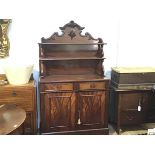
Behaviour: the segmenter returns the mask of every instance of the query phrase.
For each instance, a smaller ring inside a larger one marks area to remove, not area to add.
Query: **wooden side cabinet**
[[[36,117],[36,98],[35,93],[36,89],[34,81],[32,81],[27,84],[18,86],[11,85],[9,84],[4,86],[0,86],[0,105],[3,104],[14,104],[22,108],[26,111],[26,119],[21,127],[14,132],[12,133],[15,134],[36,134],[36,126],[37,122]]]
[[[119,134],[121,127],[122,127],[126,125],[136,125],[149,122],[155,122],[155,110],[154,94],[152,91],[153,90],[128,90],[112,89],[111,93],[110,94],[110,122],[115,122],[117,131]]]

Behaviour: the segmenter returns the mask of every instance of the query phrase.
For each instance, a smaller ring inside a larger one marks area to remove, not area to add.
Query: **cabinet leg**
[[[120,128],[120,124],[118,123],[117,122],[116,131],[119,136],[121,129]]]

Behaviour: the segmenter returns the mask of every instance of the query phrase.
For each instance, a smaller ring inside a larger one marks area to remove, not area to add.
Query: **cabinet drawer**
[[[54,83],[52,84],[43,84],[41,87],[41,91],[46,91],[44,92],[48,91],[46,92],[54,91],[69,90],[73,90],[73,84],[71,83]]]
[[[105,83],[103,82],[82,82],[84,83],[80,83],[79,86],[80,90],[87,90],[100,89],[105,89]]]
[[[11,100],[9,99],[13,100],[11,99],[21,100],[25,100],[23,101],[28,100],[32,100],[32,90],[30,89],[22,89],[18,88],[20,89],[6,89],[0,90],[0,100],[9,100],[7,99]]]
[[[33,93],[31,89],[4,89],[2,90],[4,91],[0,90],[0,104],[14,104],[21,107],[22,108],[23,108],[27,111],[32,109],[33,107],[33,102],[32,104],[33,98]]]

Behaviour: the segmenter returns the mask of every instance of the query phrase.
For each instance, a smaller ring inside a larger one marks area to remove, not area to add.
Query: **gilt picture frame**
[[[9,39],[7,33],[8,35],[8,29],[10,24],[12,20],[10,19],[0,19],[0,58],[4,58],[8,56],[9,56],[10,44]]]

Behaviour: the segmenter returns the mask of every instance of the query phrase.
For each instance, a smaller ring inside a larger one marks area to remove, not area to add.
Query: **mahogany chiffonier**
[[[15,134],[25,134],[27,135],[32,134],[36,134],[36,126],[37,122],[36,117],[36,97],[35,95],[36,89],[34,81],[33,80],[28,83],[29,84],[19,85],[17,86],[8,84],[3,86],[0,86],[0,105],[5,104],[13,104],[22,108],[26,111],[26,118],[22,126],[21,126],[12,133]]]
[[[110,113],[109,111],[110,117],[110,122],[112,122],[116,123],[116,129],[119,134],[121,130],[122,129],[124,125],[125,126],[137,125],[145,123],[154,123],[155,121],[155,96],[153,86],[154,88],[155,82],[155,69],[149,68],[112,68],[111,84],[110,103]]]
[[[104,76],[103,62],[104,60],[103,47],[104,43],[103,43],[102,39],[94,39],[89,33],[85,33],[85,35],[80,34],[84,28],[80,26],[73,21],[72,21],[60,28],[63,34],[59,35],[56,31],[49,39],[42,38],[39,44],[39,52],[40,60],[39,58],[40,70],[40,80],[39,84],[40,90],[41,118],[41,134],[109,134],[108,123],[108,104],[109,90],[108,92],[109,84],[109,79]]]

